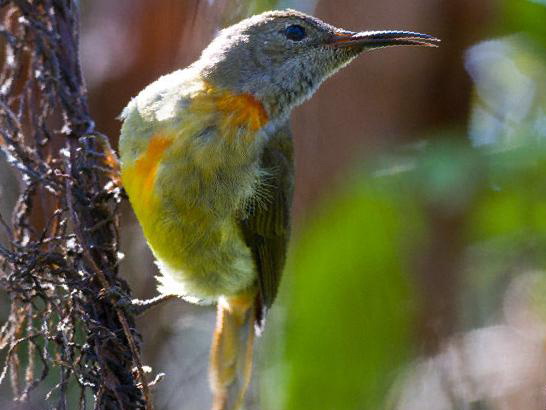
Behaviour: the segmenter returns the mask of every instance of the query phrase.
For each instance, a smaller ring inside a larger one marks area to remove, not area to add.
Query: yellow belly
[[[252,197],[260,174],[256,149],[251,147],[259,127],[265,123],[264,112],[247,96],[241,97],[223,94],[210,99],[210,93],[193,100],[178,127],[162,128],[149,137],[134,161],[124,161],[124,153],[135,149],[130,133],[146,128],[139,125],[122,132],[122,180],[145,236],[155,256],[162,275],[159,279],[161,293],[178,294],[192,300],[212,301],[221,296],[237,295],[255,286],[256,272],[251,252],[244,242],[237,222],[248,198]]]
[[[212,301],[223,295],[237,295],[252,287],[256,279],[256,273],[250,250],[242,240],[234,216],[213,216],[206,210],[195,207],[182,210],[179,206],[176,210],[177,216],[173,217],[165,216],[175,210],[171,207],[164,212],[159,211],[157,216],[149,218],[150,224],[144,232],[155,256],[162,275],[159,279],[161,285],[160,291],[165,294],[175,294],[201,301]]]

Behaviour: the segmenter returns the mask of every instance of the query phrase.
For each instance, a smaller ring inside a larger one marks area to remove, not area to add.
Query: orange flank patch
[[[172,139],[160,135],[156,135],[151,138],[146,150],[136,161],[134,170],[136,179],[139,181],[140,189],[145,198],[148,198],[152,190],[156,175],[158,166],[164,152],[172,143]]]
[[[226,118],[230,127],[246,127],[252,131],[256,131],[266,124],[268,120],[267,112],[260,101],[250,94],[235,94],[228,92],[224,92],[216,99],[216,107]]]

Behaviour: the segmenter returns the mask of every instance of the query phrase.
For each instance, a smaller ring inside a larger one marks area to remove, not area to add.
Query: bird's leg
[[[156,297],[148,299],[143,300],[139,299],[134,299],[130,300],[129,310],[137,317],[145,313],[150,309],[162,304],[165,302],[178,298],[178,295],[167,294],[169,295],[160,295]]]
[[[113,287],[102,292],[101,297],[105,297],[107,296],[112,297],[116,306],[126,311],[132,315],[137,317],[148,311],[150,309],[170,300],[177,298],[177,296],[172,294],[162,295],[152,298],[143,300],[141,299],[132,299],[122,290],[116,287]]]

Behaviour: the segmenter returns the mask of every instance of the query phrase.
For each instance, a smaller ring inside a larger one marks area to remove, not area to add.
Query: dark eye
[[[300,41],[306,37],[306,33],[305,28],[299,25],[291,25],[286,28],[284,33],[288,39],[295,41]]]

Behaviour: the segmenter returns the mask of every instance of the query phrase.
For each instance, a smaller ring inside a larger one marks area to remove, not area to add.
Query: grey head
[[[312,95],[324,80],[351,61],[363,51],[397,45],[436,46],[439,40],[429,35],[405,31],[376,31],[354,32],[334,27],[314,17],[292,10],[267,12],[251,17],[223,30],[219,34],[203,52],[200,58],[193,66],[200,70],[202,76],[215,86],[224,88],[234,92],[250,93],[264,104],[271,118],[284,116]]]

